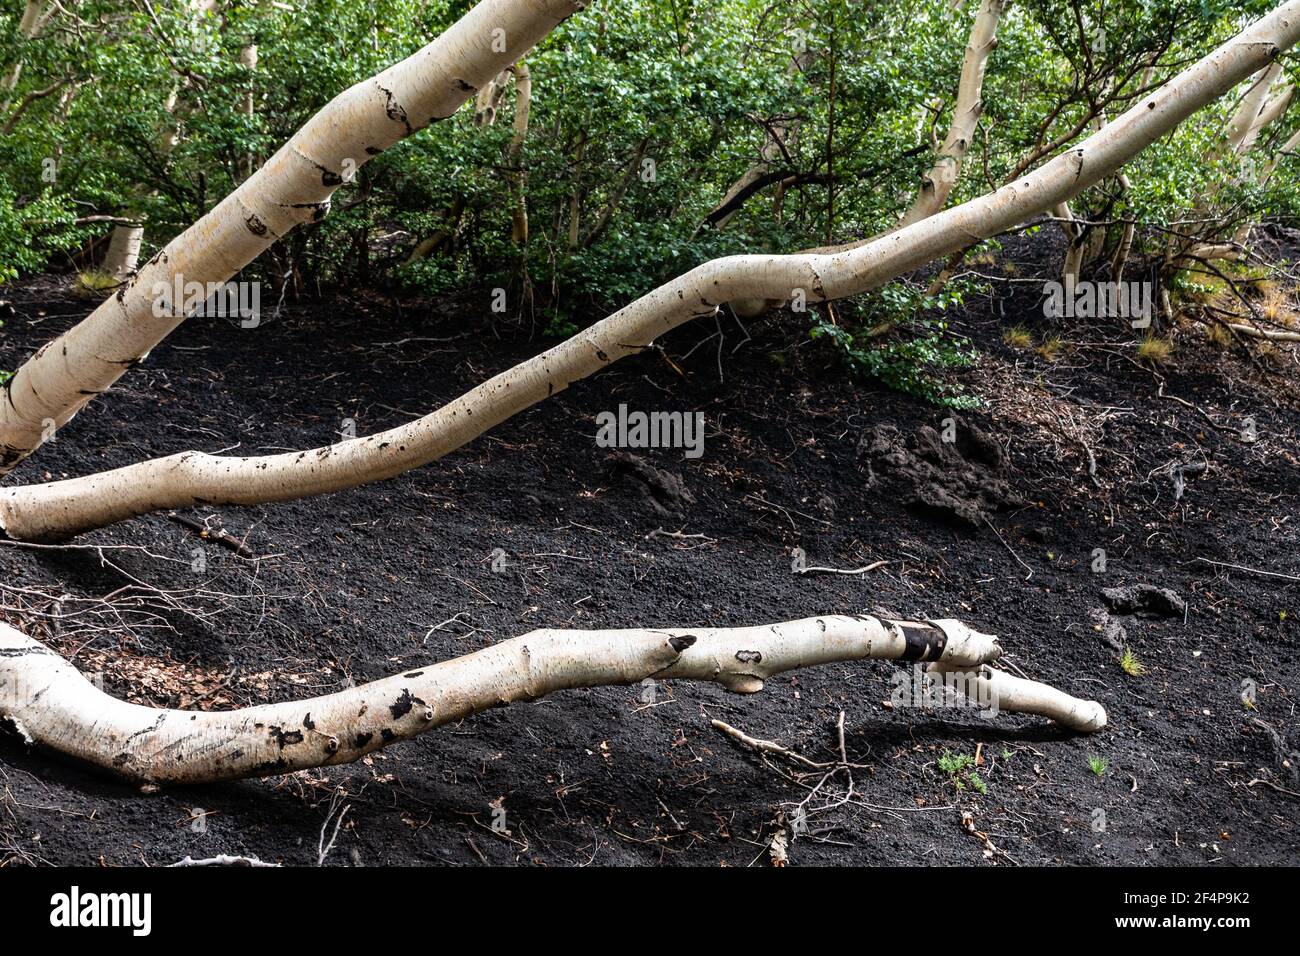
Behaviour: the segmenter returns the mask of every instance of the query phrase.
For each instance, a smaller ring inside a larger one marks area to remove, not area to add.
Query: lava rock
[[[1138,584],[1102,589],[1102,597],[1114,612],[1120,614],[1136,614],[1155,617],[1184,617],[1187,610],[1186,602],[1171,590],[1149,584]]]

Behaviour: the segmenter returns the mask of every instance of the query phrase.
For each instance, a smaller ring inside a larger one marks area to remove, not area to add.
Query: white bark
[[[136,221],[115,225],[110,237],[110,241],[100,268],[102,272],[120,281],[126,280],[136,271],[144,233],[144,223],[136,209],[130,217]],[[156,149],[159,156],[165,159],[176,146],[179,136],[176,126],[169,122],[158,134]],[[163,107],[169,117],[174,113],[178,96],[177,90],[173,88]]]
[[[119,223],[113,228],[101,267],[102,272],[119,280],[124,280],[137,268],[144,232],[143,224],[136,223]]]
[[[1131,157],[1300,39],[1300,0],[1289,1],[1070,150],[993,193],[942,212],[862,246],[828,254],[734,256],[711,261],[675,279],[559,345],[495,377],[425,417],[378,434],[312,450],[261,457],[217,457],[191,451],[95,475],[39,485],[0,489],[0,528],[18,540],[56,539],[159,509],[219,504],[258,504],[328,493],[392,477],[442,457],[500,422],[626,355],[639,353],[663,333],[694,319],[713,315],[721,303],[743,298],[790,299],[801,289],[810,303],[859,293],[1011,227],[1062,202],[1118,170]]]
[[[901,221],[905,226],[929,217],[943,208],[959,176],[982,111],[982,86],[988,59],[996,45],[996,30],[1005,0],[982,0],[974,22],[964,56],[956,103],[950,128],[934,164],[924,177],[920,191]]]
[[[995,636],[981,634],[954,620],[926,622],[887,621],[867,616],[824,616],[758,627],[642,629],[593,631],[539,630],[470,654],[321,697],[223,712],[163,710],[121,702],[96,689],[63,657],[11,627],[0,623],[0,714],[32,743],[146,786],[198,783],[274,774],[353,761],[384,746],[487,709],[571,688],[636,684],[646,679],[712,681],[736,693],[757,693],[774,674],[805,666],[868,659],[931,662],[947,670],[969,671],[976,698],[1002,711],[1041,714],[1075,730],[1094,731],[1106,724],[1102,705],[1070,697],[1042,684],[1010,677],[985,666],[1002,653]]]
[[[1244,155],[1250,148],[1262,125],[1260,121],[1270,89],[1281,72],[1281,65],[1273,62],[1266,69],[1262,70],[1244,96],[1238,108],[1230,120],[1227,132],[1227,143],[1230,150],[1237,155]]]
[[[1244,323],[1227,323],[1228,327],[1235,331],[1248,336],[1273,341],[1300,342],[1300,332],[1286,330],[1268,329],[1263,329]]]
[[[55,11],[55,6],[46,7],[46,0],[27,0],[18,27],[18,34],[23,40],[28,41],[39,37],[49,19]],[[0,107],[0,112],[7,112],[10,104],[8,95],[18,86],[24,66],[21,50],[10,70],[0,82],[0,87],[6,95],[3,103]]]
[[[1084,258],[1085,247],[1082,241],[1082,227],[1078,224],[1068,203],[1062,202],[1053,207],[1052,213],[1066,237],[1067,247],[1062,270],[1062,282],[1070,278],[1077,280]]]
[[[507,154],[511,192],[513,196],[512,221],[512,241],[517,245],[527,245],[529,232],[526,195],[527,175],[522,154],[529,127],[531,103],[531,75],[529,67],[522,60],[511,69],[515,80],[515,98],[513,133]]]
[[[1047,717],[1068,728],[1080,732],[1097,732],[1107,724],[1107,713],[1100,703],[1073,697],[1047,685],[1015,676],[985,665],[973,669],[940,661],[928,665],[927,671],[941,677],[945,674],[961,673],[965,680],[954,682],[955,686],[976,701],[994,701],[1000,711],[1027,713]]]
[[[581,0],[483,0],[441,36],[414,55],[339,95],[285,144],[257,173],[154,257],[132,279],[81,323],[36,353],[7,383],[7,400],[0,404],[0,476],[7,472],[47,439],[47,421],[60,428],[95,396],[103,392],[185,319],[156,302],[155,288],[171,287],[179,274],[185,283],[224,282],[294,226],[323,217],[344,176],[404,137],[450,115],[485,82],[516,61],[557,24],[582,7]]]

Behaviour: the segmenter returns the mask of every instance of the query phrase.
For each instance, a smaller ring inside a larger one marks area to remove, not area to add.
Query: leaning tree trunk
[[[77,326],[36,353],[7,383],[7,400],[0,404],[0,475],[5,474],[140,360],[185,318],[176,305],[160,299],[160,289],[170,289],[178,276],[186,283],[223,283],[296,225],[322,219],[346,171],[354,170],[404,137],[450,115],[483,84],[515,62],[554,27],[583,6],[581,0],[483,0],[451,28],[416,54],[341,94],[315,116],[258,171],[204,217],[161,250],[129,282]]]
[[[1282,115],[1290,101],[1289,89],[1269,102],[1268,97],[1273,85],[1282,74],[1281,64],[1273,63],[1260,72],[1230,119],[1220,157],[1238,164],[1238,180],[1247,157],[1265,127]],[[1236,259],[1241,257],[1240,243],[1244,241],[1251,227],[1250,222],[1244,222],[1231,242],[1204,242],[1186,241],[1179,243],[1173,261],[1177,261],[1189,256],[1194,259]],[[1209,208],[1218,193],[1217,188],[1198,205],[1198,213]]]
[[[1300,39],[1300,0],[1291,0],[1161,87],[1080,144],[996,192],[952,208],[856,248],[825,254],[732,256],[708,262],[671,281],[559,345],[491,379],[425,417],[374,435],[312,450],[261,457],[218,457],[191,451],[82,478],[0,490],[0,528],[18,540],[57,539],[160,509],[207,504],[258,504],[328,493],[392,477],[440,458],[508,418],[627,355],[641,353],[665,332],[694,319],[713,316],[721,304],[739,298],[792,298],[801,293],[811,303],[864,292],[985,237],[995,235],[1053,207],[1117,171],[1137,153]]]
[[[1075,698],[1044,684],[1011,676],[986,665],[1002,653],[995,637],[976,632],[956,620],[922,622],[890,621],[862,615],[818,617],[758,627],[605,630],[539,630],[470,654],[324,696],[222,712],[163,710],[118,701],[98,690],[61,656],[7,625],[0,624],[0,715],[31,743],[93,765],[147,788],[269,775],[353,761],[387,745],[503,704],[533,700],[557,690],[678,679],[716,682],[734,693],[756,693],[775,674],[804,666],[869,659],[925,662],[942,683],[998,710],[1046,716],[1072,730],[1093,733],[1106,725],[1106,712],[1099,703]]]
[[[918,195],[901,220],[901,225],[906,226],[929,217],[943,208],[960,174],[964,160],[976,131],[978,121],[983,109],[982,88],[987,62],[996,45],[996,31],[1005,0],[982,0],[972,28],[963,61],[956,103],[948,133],[932,167],[925,175]]]
[[[1252,145],[1260,127],[1260,121],[1271,87],[1281,73],[1281,64],[1271,63],[1266,69],[1262,70],[1241,101],[1229,122],[1226,139],[1228,151],[1242,156]]]

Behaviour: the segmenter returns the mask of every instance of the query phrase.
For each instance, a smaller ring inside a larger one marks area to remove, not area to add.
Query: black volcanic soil
[[[959,619],[1001,636],[1011,668],[1107,706],[1110,726],[1090,738],[1065,732],[1038,718],[889,705],[896,667],[877,661],[782,674],[754,697],[683,682],[566,692],[468,719],[350,765],[274,778],[146,794],[23,746],[12,734],[0,741],[0,863],[155,865],[224,853],[313,866],[329,808],[349,807],[329,864],[768,864],[771,840],[805,799],[806,828],[788,845],[791,864],[1252,864],[1300,862],[1296,780],[1300,527],[1296,355],[1284,348],[1257,365],[1236,348],[1213,349],[1189,329],[1160,373],[1135,362],[1132,335],[1117,322],[1060,324],[1066,346],[1054,363],[1002,344],[1002,328],[1016,319],[1046,334],[1034,282],[1005,282],[952,318],[982,354],[959,378],[988,404],[958,415],[844,376],[833,355],[788,314],[740,326],[699,324],[531,409],[442,461],[382,484],[294,504],[185,512],[246,541],[251,561],[159,514],[86,535],[71,548],[35,549],[0,541],[3,615],[102,677],[107,691],[145,704],[213,709],[312,695],[464,653],[542,626],[746,625],[842,611]],[[376,298],[300,303],[254,331],[207,319],[189,322],[8,480],[79,475],[191,448],[254,454],[334,442],[351,418],[362,435],[415,417],[550,344],[524,327],[490,323],[487,295],[433,303]],[[634,451],[643,463],[677,477],[692,501],[647,489],[646,470],[596,447],[595,414],[623,403],[632,409],[703,411],[708,433],[701,459],[668,450]],[[92,306],[47,278],[5,291],[17,310],[0,331],[0,367],[9,367]],[[746,751],[709,725],[713,717],[822,761],[836,760],[841,711],[855,792],[847,803],[842,772],[809,796],[821,775]],[[1106,616],[1102,588],[1140,584],[1169,588],[1187,603],[1186,617]],[[1017,278],[1048,273],[1042,244],[1008,247]],[[889,561],[866,575],[794,575],[792,548],[813,564],[849,568]],[[940,757],[979,754],[978,781],[940,769]],[[1176,502],[1169,467],[1205,461]],[[1138,677],[1118,665],[1124,646],[1146,667]],[[1293,577],[1267,577],[1204,562],[1234,564]],[[493,831],[494,805],[504,807],[507,834]],[[947,423],[961,440],[936,445]]]

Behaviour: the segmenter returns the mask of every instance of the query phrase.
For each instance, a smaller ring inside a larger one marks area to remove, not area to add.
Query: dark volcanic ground
[[[1298,495],[1296,357],[1285,349],[1266,361],[1282,371],[1270,380],[1237,350],[1214,350],[1189,329],[1160,375],[1133,362],[1133,339],[1118,323],[1061,325],[1066,346],[1054,363],[1002,344],[1001,329],[1016,316],[1045,333],[1034,283],[998,283],[1004,301],[974,300],[954,324],[977,342],[983,358],[961,378],[988,406],[956,417],[959,435],[992,434],[1006,456],[967,440],[927,460],[925,425],[941,430],[949,412],[847,378],[789,314],[740,328],[728,319],[720,349],[712,322],[673,333],[659,353],[628,359],[519,416],[447,459],[387,483],[300,503],[186,513],[244,538],[257,559],[245,560],[161,515],[86,535],[73,549],[33,549],[0,541],[0,598],[7,619],[56,646],[118,695],[153,705],[222,708],[324,693],[548,626],[747,625],[843,611],[958,618],[1001,637],[1013,669],[1106,704],[1111,724],[1092,738],[1068,734],[1035,717],[982,717],[968,709],[888,706],[896,667],[876,661],[783,674],[751,698],[688,682],[570,692],[480,715],[342,768],[147,795],[4,739],[0,743],[0,862],[158,864],[225,853],[313,865],[330,808],[348,808],[329,864],[767,864],[772,840],[805,802],[807,829],[788,845],[797,864],[1300,863],[1297,768]],[[251,454],[331,443],[352,419],[362,435],[421,414],[548,345],[509,325],[490,331],[486,296],[449,303],[405,303],[400,314],[384,299],[305,304],[254,331],[200,319],[187,324],[9,480],[78,475],[190,448]],[[703,410],[708,426],[704,457],[686,461],[679,450],[636,453],[681,479],[695,503],[664,501],[594,443],[596,413],[625,403],[634,410]],[[14,364],[91,307],[45,280],[8,291],[19,313],[3,327],[0,368]],[[822,761],[834,759],[841,710],[855,791],[847,803],[842,772],[810,794],[821,775],[758,759],[710,726],[713,717]],[[1187,601],[1186,617],[1113,616],[1107,630],[1101,588],[1140,583],[1169,587]],[[890,561],[864,576],[792,574],[793,547],[812,564],[848,568]],[[1208,461],[1176,503],[1169,465]],[[951,774],[938,761],[978,753],[980,764]],[[951,515],[946,499],[975,504],[974,525]],[[888,449],[930,464],[911,471],[889,465]],[[1126,645],[1147,668],[1131,677],[1118,664]],[[1204,561],[1268,570],[1291,578],[1232,571]],[[504,807],[506,834],[493,831],[494,806]],[[495,548],[507,552],[506,572],[492,572]],[[207,570],[190,570],[198,548]]]

